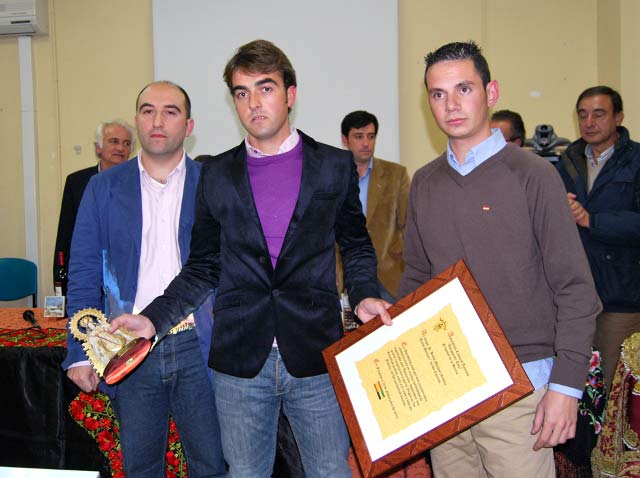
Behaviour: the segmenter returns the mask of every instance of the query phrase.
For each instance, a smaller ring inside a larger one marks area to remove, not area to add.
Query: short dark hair
[[[258,73],[262,74],[276,72],[281,73],[286,90],[291,86],[297,86],[295,71],[286,55],[274,44],[268,41],[259,39],[246,44],[240,47],[226,65],[223,76],[224,80],[233,95],[232,77],[235,71],[241,70],[254,74]]]
[[[351,129],[357,129],[362,128],[370,124],[374,124],[375,133],[377,136],[379,124],[376,116],[364,110],[359,110],[350,113],[343,118],[341,125],[342,136],[348,136]]]
[[[511,138],[506,138],[508,142],[516,139],[520,138],[523,146],[527,135],[526,134],[524,123],[520,114],[510,110],[505,109],[494,112],[491,117],[491,121],[507,121],[511,126]]]
[[[426,66],[424,80],[426,86],[426,74],[429,68],[435,64],[445,61],[452,61],[470,59],[473,61],[476,70],[481,77],[484,88],[491,81],[491,77],[489,67],[480,47],[473,41],[471,40],[466,42],[455,42],[444,45],[425,56],[425,60]]]
[[[576,111],[578,111],[580,102],[585,98],[591,97],[599,95],[604,95],[609,96],[612,102],[613,106],[613,113],[615,114],[619,113],[623,111],[623,104],[622,99],[619,93],[615,90],[607,86],[601,85],[588,88],[580,94],[576,103]]]
[[[191,119],[191,101],[189,96],[185,90],[182,87],[175,83],[167,80],[158,80],[160,81],[155,81],[148,84],[140,90],[136,100],[136,113],[138,110],[139,104],[139,100],[141,95],[145,90],[151,86],[158,84],[163,84],[168,85],[174,87],[180,91],[184,95],[186,113],[187,119]]]

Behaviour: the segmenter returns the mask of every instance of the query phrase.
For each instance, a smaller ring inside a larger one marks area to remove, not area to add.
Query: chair
[[[0,258],[0,301],[10,301],[19,299],[32,295],[32,306],[37,308],[37,268],[36,264],[26,259],[14,258]]]

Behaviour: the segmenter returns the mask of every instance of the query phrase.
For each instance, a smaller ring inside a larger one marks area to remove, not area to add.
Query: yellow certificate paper
[[[409,330],[357,362],[356,366],[383,439],[402,430],[487,382],[486,378],[473,355],[466,337],[462,331],[458,318],[449,304],[415,328]]]

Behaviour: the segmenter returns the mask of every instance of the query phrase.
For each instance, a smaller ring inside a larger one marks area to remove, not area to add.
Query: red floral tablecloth
[[[34,328],[13,330],[13,329],[0,328],[0,347],[64,347],[66,340],[66,334],[65,330],[55,329],[40,329]]]
[[[88,432],[90,436],[96,440],[98,446],[109,462],[113,478],[124,478],[121,447],[118,433],[119,425],[108,396],[100,392],[89,393],[81,392],[70,404],[69,411],[74,420]],[[168,445],[166,454],[167,470],[167,478],[187,478],[187,465],[183,450],[175,424],[172,419],[169,426]]]

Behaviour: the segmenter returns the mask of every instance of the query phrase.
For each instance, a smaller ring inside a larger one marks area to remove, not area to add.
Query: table
[[[28,309],[16,308],[1,308],[0,313],[0,381],[2,388],[0,395],[0,466],[87,470],[100,470],[104,478],[110,476],[106,462],[93,441],[82,428],[77,425],[68,412],[68,406],[79,390],[67,378],[60,365],[65,355],[65,320],[43,318],[41,309],[31,309],[44,330],[44,334],[35,329],[25,329],[29,324],[22,319],[22,313]]]

